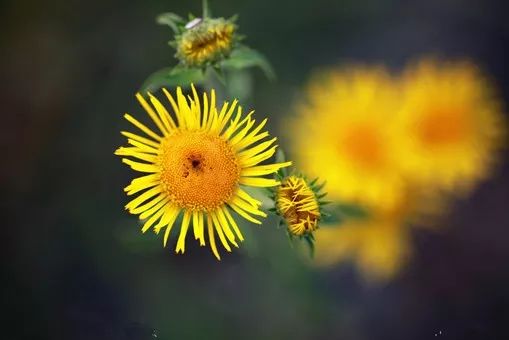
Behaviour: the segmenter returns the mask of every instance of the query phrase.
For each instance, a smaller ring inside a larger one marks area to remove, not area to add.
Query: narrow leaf
[[[177,66],[178,67],[174,67],[164,68],[155,72],[148,77],[141,87],[142,92],[150,91],[154,91],[162,87],[188,86],[192,83],[196,84],[201,82],[205,79],[202,71],[198,69],[181,67]]]
[[[178,33],[180,32],[179,25],[183,25],[184,21],[181,17],[176,14],[167,12],[169,13],[163,13],[159,15],[156,17],[156,21],[158,24],[165,25],[169,26],[174,32],[174,33]]]
[[[260,53],[252,49],[245,46],[240,46],[232,51],[229,57],[221,63],[225,68],[238,69],[243,69],[251,67],[259,67],[264,73],[269,80],[275,80],[275,74],[272,67],[266,58]]]

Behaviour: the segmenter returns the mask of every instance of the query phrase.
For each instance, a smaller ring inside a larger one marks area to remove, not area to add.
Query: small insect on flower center
[[[191,29],[197,26],[202,23],[203,19],[201,18],[196,18],[188,22],[185,26],[186,29]]]
[[[319,220],[321,216],[318,203],[315,194],[302,177],[290,176],[284,180],[278,189],[276,203],[277,209],[288,225],[289,231],[294,235],[300,236],[313,231],[317,229]]]
[[[162,142],[159,160],[161,168],[161,180],[164,191],[173,202],[183,208],[195,210],[211,210],[227,202],[235,192],[240,176],[240,169],[236,159],[235,153],[226,141],[220,137],[201,132],[181,131],[167,137]]]

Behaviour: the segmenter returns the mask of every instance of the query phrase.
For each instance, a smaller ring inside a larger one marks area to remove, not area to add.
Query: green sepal
[[[326,181],[325,181],[320,184],[316,185],[311,185],[312,188],[315,193],[319,192],[323,189],[326,184]]]
[[[293,243],[294,237],[288,230],[287,228],[286,232],[289,243],[291,248],[294,248],[294,244]]]
[[[264,73],[266,77],[270,80],[275,80],[275,75],[274,71],[272,67],[266,58],[260,53],[255,50],[245,46],[239,45],[241,46],[236,47],[226,59],[221,62],[221,65],[226,68],[235,69],[243,69],[253,67],[259,67]]]
[[[189,68],[181,66],[172,67],[164,68],[155,72],[147,78],[141,87],[141,92],[154,91],[162,87],[188,86],[192,83],[196,84],[204,81],[205,76],[201,69],[193,68]]]
[[[286,175],[283,170],[283,168],[276,170],[276,176],[279,181],[282,181],[286,176]]]
[[[317,193],[316,198],[319,200],[324,197],[329,193],[325,192],[323,193],[318,194]]]
[[[156,22],[161,25],[166,25],[170,27],[174,32],[176,34],[180,33],[182,31],[182,27],[185,22],[183,18],[176,14],[175,13],[167,12],[168,13],[163,13],[157,16],[156,18]]]
[[[313,260],[315,253],[315,249],[314,238],[312,234],[308,234],[302,237],[306,241],[306,243],[309,249],[310,258],[312,258]]]
[[[314,186],[317,182],[318,181],[318,177],[316,178],[314,178],[311,182],[310,181],[308,185],[310,186],[308,187],[314,187]]]

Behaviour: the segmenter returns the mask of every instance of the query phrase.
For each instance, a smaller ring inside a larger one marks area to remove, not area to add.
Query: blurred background
[[[181,14],[201,12],[201,1],[69,1],[3,1],[0,5],[1,32],[2,118],[0,137],[4,161],[0,171],[4,213],[3,335],[5,339],[221,339],[225,338],[272,339],[509,339],[509,168],[507,151],[495,174],[467,199],[456,202],[440,232],[412,230],[413,259],[392,280],[375,285],[366,283],[349,264],[323,270],[309,267],[289,244],[285,236],[270,220],[261,228],[249,226],[243,248],[216,261],[206,248],[200,248],[190,241],[185,256],[175,256],[172,249],[163,249],[159,238],[149,233],[140,235],[137,219],[123,210],[127,200],[122,189],[134,175],[112,152],[125,142],[119,132],[127,126],[122,117],[123,112],[142,113],[133,96],[150,72],[174,64],[170,29],[154,24],[156,15],[167,10]],[[483,0],[376,1],[372,0],[256,1],[211,0],[214,14],[227,17],[239,13],[240,32],[248,36],[246,43],[265,54],[274,66],[279,79],[269,83],[260,71],[255,71],[253,99],[243,105],[271,118],[269,130],[276,135],[313,69],[348,62],[383,64],[395,70],[425,53],[448,58],[467,57],[477,63],[491,78],[504,102],[509,103],[509,19],[505,1]]]

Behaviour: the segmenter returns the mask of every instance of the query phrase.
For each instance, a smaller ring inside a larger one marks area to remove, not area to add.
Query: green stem
[[[202,3],[203,12],[202,15],[204,19],[209,17],[210,16],[210,12],[209,7],[208,0],[203,0]]]

